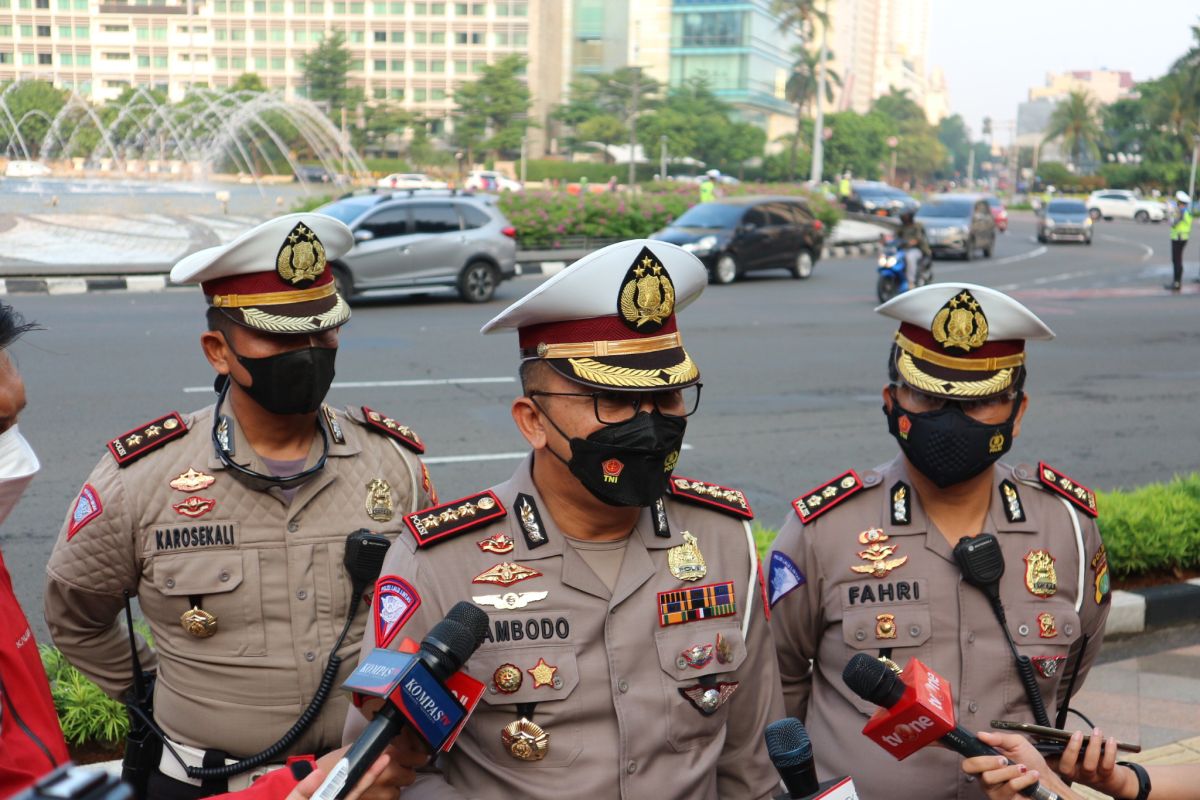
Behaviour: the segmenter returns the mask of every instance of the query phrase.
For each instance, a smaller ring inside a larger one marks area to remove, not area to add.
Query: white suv
[[[1163,221],[1166,217],[1166,210],[1162,202],[1147,200],[1130,190],[1102,190],[1093,192],[1087,198],[1087,206],[1090,217],[1094,220],[1102,218],[1109,220],[1116,218],[1133,219],[1140,223]]]

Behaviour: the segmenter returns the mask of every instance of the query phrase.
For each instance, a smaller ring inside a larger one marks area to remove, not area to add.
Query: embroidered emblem
[[[896,639],[896,632],[895,617],[893,614],[885,613],[876,615],[875,637],[877,640],[890,639]]]
[[[523,674],[521,670],[513,664],[506,663],[497,668],[493,675],[493,684],[498,692],[505,694],[510,694],[519,690],[523,682]]]
[[[528,549],[532,550],[547,543],[548,537],[537,504],[532,496],[522,493],[517,495],[516,504],[519,521]]]
[[[719,682],[710,686],[699,684],[691,687],[679,688],[679,692],[688,702],[705,716],[711,715],[719,709],[737,689],[740,682]]]
[[[1001,500],[1007,520],[1011,523],[1026,522],[1026,517],[1016,485],[1008,480],[1002,480],[999,488]]]
[[[989,454],[1002,454],[1005,449],[1005,437],[1001,432],[997,431],[992,436],[989,441]]]
[[[342,428],[334,410],[328,404],[322,404],[322,410],[326,424],[332,438],[335,443],[341,445],[345,445],[345,436]]]
[[[509,724],[502,729],[501,735],[502,743],[510,755],[518,760],[529,761],[538,761],[543,759],[548,751],[550,742],[548,733],[539,726],[526,718],[522,718]]]
[[[1066,659],[1066,655],[1060,655],[1056,656],[1032,656],[1031,660],[1038,674],[1044,678],[1050,678],[1057,674],[1059,667]]]
[[[792,505],[802,523],[807,524],[839,503],[861,490],[865,486],[853,469],[793,500]]]
[[[858,552],[858,556],[868,562],[868,564],[851,566],[852,571],[862,574],[868,574],[881,579],[887,576],[893,570],[907,563],[908,556],[892,557],[898,546],[897,544],[883,544],[879,541],[876,541],[864,550]]]
[[[696,537],[685,530],[682,534],[683,543],[668,550],[668,566],[671,574],[680,580],[691,582],[704,578],[707,573],[706,563],[699,548]]]
[[[1049,597],[1055,594],[1057,590],[1057,581],[1054,557],[1046,550],[1030,550],[1024,558],[1026,564],[1025,583],[1028,590],[1033,594],[1040,597]]]
[[[734,656],[733,647],[730,643],[729,639],[719,632],[716,638],[716,644],[715,648],[717,661],[721,664],[728,664],[732,663]]]
[[[120,467],[124,467],[165,444],[185,434],[188,430],[181,417],[176,411],[171,413],[148,424],[132,430],[109,441],[106,446]]]
[[[377,431],[384,433],[419,455],[425,453],[425,447],[419,436],[409,427],[399,423],[394,419],[373,410],[363,405],[361,409],[365,420],[369,427]]]
[[[753,512],[744,494],[738,490],[706,482],[675,475],[668,484],[668,490],[672,496],[681,501],[709,507],[740,518],[753,519]]]
[[[736,613],[736,607],[733,581],[683,589],[659,592],[657,596],[660,623],[661,627],[699,620],[732,615]]]
[[[1101,544],[1090,563],[1094,573],[1093,577],[1094,597],[1095,601],[1098,605],[1110,600],[1110,578],[1105,545]]]
[[[892,507],[891,517],[893,525],[911,525],[911,488],[901,480],[895,484],[890,491]]]
[[[199,491],[208,487],[215,483],[215,477],[189,468],[188,470],[170,481],[169,486],[173,489],[184,492],[192,492]]]
[[[1037,617],[1039,637],[1044,639],[1055,638],[1058,634],[1055,619],[1053,615],[1047,612],[1042,612]]]
[[[671,538],[671,533],[663,499],[659,498],[655,503],[653,507],[653,514],[655,529],[655,536],[661,538]]]
[[[67,529],[66,540],[69,541],[81,529],[94,519],[102,514],[103,508],[100,497],[94,487],[86,483],[82,488],[71,511],[71,517]]]
[[[375,635],[377,647],[386,648],[416,611],[421,603],[421,598],[413,586],[401,577],[386,574],[377,580],[374,602],[375,608]]]
[[[554,688],[559,688],[562,684],[561,679],[556,675],[558,668],[555,666],[547,664],[544,659],[539,657],[538,663],[533,667],[526,670],[533,678],[533,685],[535,689],[545,686],[550,686]]]
[[[380,478],[374,478],[366,485],[367,491],[365,502],[367,515],[376,522],[387,522],[391,520],[394,514],[394,509],[391,488],[388,482]]]
[[[544,600],[548,595],[548,591],[509,592],[498,595],[488,595],[472,596],[472,601],[480,605],[487,605],[502,610],[514,610],[526,607],[532,603]]]
[[[617,459],[612,458],[603,462],[601,465],[603,473],[603,480],[607,483],[611,483],[615,484],[619,482],[619,477],[625,465]]]
[[[523,565],[510,562],[504,562],[493,566],[473,578],[471,583],[489,583],[501,585],[506,587],[526,579],[543,576],[541,572]]]
[[[618,299],[618,311],[626,326],[637,333],[647,334],[659,331],[674,312],[675,304],[675,289],[668,273],[649,248],[644,247],[626,273]]]
[[[491,536],[476,543],[482,551],[498,554],[505,554],[511,552],[514,548],[514,540],[502,532],[498,531]]]
[[[770,593],[769,598],[769,607],[773,607],[782,598],[806,582],[806,576],[790,558],[778,550],[772,552],[770,559],[769,576]]]
[[[306,288],[314,283],[322,274],[326,267],[325,249],[315,232],[300,222],[295,225],[285,239],[276,257],[276,271],[281,279],[299,288]]]
[[[451,536],[478,528],[492,521],[503,518],[507,513],[491,489],[484,492],[406,515],[403,520],[416,539],[418,547],[423,547]]]
[[[931,326],[931,333],[934,339],[946,349],[956,349],[965,353],[978,348],[986,343],[988,335],[988,323],[979,303],[968,290],[964,289],[961,293],[947,301],[935,316]]]
[[[692,668],[700,669],[709,664],[714,659],[714,646],[710,644],[698,644],[685,649],[676,660],[676,666],[680,669]]]
[[[912,422],[909,416],[905,414],[901,414],[897,422],[898,432],[901,439],[907,440],[912,427]]]
[[[1051,467],[1044,462],[1039,462],[1038,473],[1040,481],[1045,487],[1066,498],[1090,516],[1094,518],[1098,516],[1098,512],[1095,494],[1091,490]]]
[[[211,511],[216,506],[216,500],[195,495],[191,495],[181,502],[172,505],[172,508],[179,514],[191,518],[198,518]]]

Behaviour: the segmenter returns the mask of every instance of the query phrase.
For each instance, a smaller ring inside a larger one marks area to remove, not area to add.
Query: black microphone
[[[483,641],[488,627],[488,614],[465,600],[451,608],[444,619],[435,625],[422,642],[416,658],[439,683],[443,683],[461,668]],[[312,796],[312,800],[335,800],[346,797],[391,741],[407,723],[407,719],[394,702],[386,702],[341,760],[333,767],[325,781]]]
[[[769,756],[781,778],[790,798],[802,798],[817,792],[819,788],[810,738],[801,722],[794,718],[785,718],[771,723],[766,727],[764,735]]]
[[[843,679],[847,686],[865,701],[890,709],[903,697],[907,687],[897,674],[884,663],[864,653],[857,653],[847,664],[843,672]],[[954,728],[938,739],[941,743],[965,757],[973,757],[989,755],[1000,756],[1000,752],[981,741],[973,734],[956,724]],[[1039,800],[1058,800],[1058,795],[1037,783],[1020,791],[1023,795]]]

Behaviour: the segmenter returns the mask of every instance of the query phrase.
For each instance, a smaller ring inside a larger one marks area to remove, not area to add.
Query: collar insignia
[[[891,489],[890,494],[892,507],[891,516],[893,525],[911,525],[911,501],[912,489],[902,481],[898,481]]]
[[[1006,518],[1011,523],[1022,523],[1026,521],[1026,517],[1016,485],[1008,480],[1003,480],[999,487],[1000,496]]]

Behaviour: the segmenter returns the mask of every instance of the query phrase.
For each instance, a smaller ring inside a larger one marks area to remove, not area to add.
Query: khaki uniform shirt
[[[554,523],[532,480],[530,457],[509,481],[491,490],[508,513],[504,517],[417,550],[413,536],[405,536],[390,550],[383,572],[407,579],[421,596],[419,608],[390,646],[407,637],[419,641],[457,601],[510,592],[546,592],[546,597],[517,610],[499,610],[491,603],[474,600],[490,617],[492,631],[464,668],[489,687],[452,750],[438,760],[443,775],[426,775],[404,793],[405,800],[535,798],[746,800],[770,797],[779,780],[764,748],[763,729],[783,712],[777,672],[758,579],[750,575],[757,559],[740,519],[665,497],[670,537],[658,537],[651,509],[644,510],[629,539],[614,591],[610,592]],[[661,626],[658,593],[728,582],[733,583],[735,614]],[[522,717],[522,704],[537,704],[525,716],[549,733],[549,749],[543,761],[521,761],[502,746],[501,730]],[[668,566],[668,552],[684,543],[684,531],[694,535],[706,565],[706,575],[690,583],[674,577]],[[706,717],[680,693],[701,683],[738,685],[721,706]],[[471,580],[501,562],[512,562],[542,573],[507,587]],[[538,509],[546,541],[531,550],[522,529],[519,494],[528,495]],[[506,663],[522,671],[521,686],[509,695],[496,690],[493,676]],[[515,548],[503,556],[481,550],[479,543],[496,534],[511,537]],[[530,671],[542,661],[556,669],[554,685],[539,685]],[[683,652],[696,645],[709,648],[708,661],[696,667],[683,662]],[[361,716],[354,712],[346,730],[351,739],[361,727]]]
[[[877,707],[857,696],[842,681],[843,667],[859,651],[875,656],[887,647],[901,668],[914,656],[951,683],[958,723],[969,731],[988,730],[992,719],[1035,721],[1004,634],[983,592],[962,580],[951,546],[923,512],[901,456],[894,461],[860,476],[865,487],[803,526],[795,514],[789,516],[773,548],[793,561],[804,581],[780,598],[779,591],[797,582],[783,570],[772,570],[772,622],[788,714],[802,718],[811,737],[821,779],[850,774],[861,798],[908,797],[935,800],[982,797],[979,788],[961,771],[959,754],[930,746],[899,763],[860,731]],[[995,465],[994,493],[983,531],[997,535],[1006,564],[1000,587],[1009,629],[1019,652],[1034,659],[1037,681],[1052,724],[1071,672],[1078,671],[1077,691],[1100,648],[1108,609],[1107,565],[1094,521],[1062,498],[1037,484],[1037,474],[1031,467]],[[896,548],[883,562],[908,559],[880,577],[851,570],[872,563],[858,554],[868,551],[870,538],[859,534],[877,528],[889,538],[877,544]],[[1026,520],[1009,522],[1011,497],[1002,484],[1006,480],[1016,493],[1016,507]],[[1038,568],[1027,579],[1027,564],[1046,565],[1038,550],[1053,558],[1053,577]]]
[[[359,410],[336,414],[326,467],[300,487],[289,505],[278,488],[252,491],[226,470],[215,453],[210,433],[213,408],[183,416],[190,431],[122,468],[107,453],[87,480],[102,511],[70,536],[71,512],[49,559],[44,611],[53,640],[73,664],[115,698],[132,684],[130,645],[122,623],[123,590],[135,596],[154,636],[155,656],[141,644],[143,669],[157,669],[155,719],[171,739],[194,747],[223,749],[235,757],[251,755],[274,743],[296,720],[312,698],[349,610],[351,583],[342,563],[346,536],[361,527],[394,537],[402,528],[402,514],[430,503],[421,461],[391,438],[367,428]],[[307,753],[339,745],[348,700],[335,687],[318,718],[288,752]],[[186,633],[179,620],[194,599],[217,618],[217,632],[208,639]],[[389,483],[394,516],[380,523],[367,514],[367,486],[376,477]],[[343,659],[338,685],[355,665],[368,604],[363,602],[338,655]],[[173,489],[168,483],[190,469],[216,478],[212,485],[191,493]],[[268,473],[234,421],[234,460]],[[193,498],[214,501],[211,509],[193,518],[174,507]],[[323,442],[315,435],[309,465],[319,457]]]

